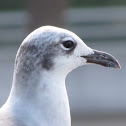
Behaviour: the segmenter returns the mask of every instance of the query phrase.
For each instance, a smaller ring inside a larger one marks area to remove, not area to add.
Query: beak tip
[[[119,70],[121,69],[121,66],[118,60],[114,58],[113,57],[113,62],[110,66],[109,64],[109,67],[115,68]]]
[[[120,70],[121,68],[121,66],[119,62],[117,60],[117,67],[116,68]]]

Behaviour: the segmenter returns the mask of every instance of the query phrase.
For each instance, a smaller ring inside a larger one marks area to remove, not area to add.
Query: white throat
[[[65,77],[60,74],[61,73],[49,72],[44,72],[46,73],[42,73],[42,75],[44,78],[40,80],[40,86],[38,90],[38,92],[41,94],[38,94],[38,101],[42,103],[39,104],[41,104],[40,109],[45,108],[42,111],[44,118],[46,118],[47,122],[47,126],[71,126],[70,111],[69,107],[69,103],[66,89],[65,82]]]
[[[13,86],[10,97],[5,105],[5,107],[7,106],[11,106],[13,112],[16,117],[23,118],[23,122],[25,120],[26,122],[24,123],[30,126],[34,125],[39,126],[71,126],[71,124],[70,111],[68,98],[65,83],[65,76],[62,76],[60,73],[44,71],[45,72],[40,73],[40,76],[35,75],[36,76],[39,78],[40,78],[38,82],[36,82],[36,87],[38,87],[31,91],[31,97],[27,95],[29,95],[30,94],[25,94],[25,92],[20,92],[20,93],[22,96],[16,94],[17,92],[15,91],[18,85],[14,86]],[[33,80],[29,81],[29,85],[32,85],[31,81]],[[20,82],[16,82],[14,83],[19,83],[20,85]],[[33,75],[30,76],[32,76],[31,78],[35,76]],[[31,87],[29,88],[33,88],[35,87]],[[31,122],[30,123],[30,124],[27,123]],[[28,82],[23,82],[26,83]]]

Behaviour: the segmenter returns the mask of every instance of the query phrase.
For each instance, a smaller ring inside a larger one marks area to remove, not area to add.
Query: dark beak
[[[85,56],[81,56],[87,60],[87,63],[92,63],[101,65],[106,67],[110,67],[120,69],[121,67],[117,59],[111,55],[107,53],[95,50],[93,50],[94,52],[94,54],[89,55]]]

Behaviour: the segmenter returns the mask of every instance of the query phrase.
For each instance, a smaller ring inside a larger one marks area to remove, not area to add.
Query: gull
[[[20,46],[16,56],[14,70],[12,86],[10,94],[5,104],[1,107],[0,112],[0,126],[71,126],[71,120],[69,102],[66,89],[65,83],[65,79],[68,73],[74,69],[80,66],[87,64],[98,64],[107,67],[117,68],[120,69],[120,65],[116,58],[109,54],[104,52],[99,51],[92,49],[85,44],[77,35],[72,32],[65,29],[60,28],[52,26],[42,26],[31,33],[26,37]]]

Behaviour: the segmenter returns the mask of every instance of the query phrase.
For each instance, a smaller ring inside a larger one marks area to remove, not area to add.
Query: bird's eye
[[[65,48],[70,49],[73,47],[74,47],[74,42],[69,40],[67,41],[65,41],[62,43]]]

